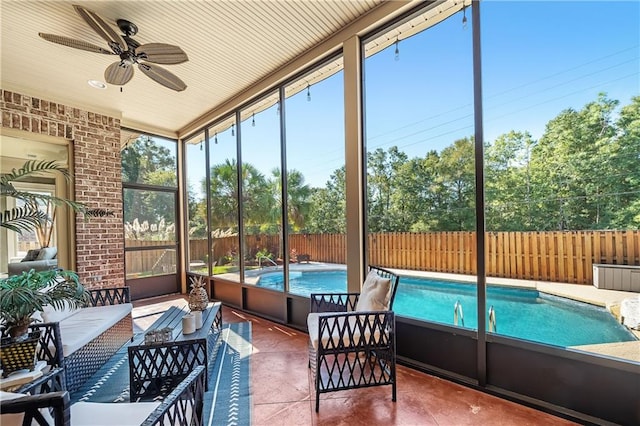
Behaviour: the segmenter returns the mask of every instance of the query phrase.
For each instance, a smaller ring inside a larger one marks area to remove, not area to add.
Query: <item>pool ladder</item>
[[[457,327],[459,320],[462,326],[464,327],[464,316],[462,306],[459,300],[454,304],[454,325],[456,325]]]
[[[273,265],[277,270],[278,265],[277,263],[268,257],[264,256],[259,256],[257,259],[259,268],[261,269],[265,267],[262,262],[264,260],[268,261],[265,263],[269,263]]]
[[[497,332],[496,315],[493,305],[489,308],[488,314],[489,318],[489,332]]]

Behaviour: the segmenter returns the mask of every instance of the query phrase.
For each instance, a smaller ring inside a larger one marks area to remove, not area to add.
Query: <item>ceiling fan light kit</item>
[[[87,42],[53,34],[39,33],[39,36],[45,40],[65,46],[96,53],[119,56],[119,60],[108,66],[104,73],[105,81],[110,84],[122,86],[129,82],[134,74],[133,66],[137,65],[140,71],[156,82],[168,88],[179,92],[185,90],[187,86],[179,77],[156,64],[170,65],[183,63],[189,60],[187,55],[180,47],[163,43],[150,43],[142,45],[132,38],[138,31],[137,26],[128,20],[118,18],[117,23],[119,30],[124,34],[120,35],[114,27],[96,13],[79,5],[74,5],[74,9],[91,28],[102,38],[107,42],[110,50]]]

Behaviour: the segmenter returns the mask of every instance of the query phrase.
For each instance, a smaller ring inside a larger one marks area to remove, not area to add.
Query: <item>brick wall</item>
[[[92,208],[100,207],[114,212],[114,217],[83,219],[80,215],[76,219],[76,269],[83,283],[89,288],[124,286],[124,239],[122,221],[122,196],[120,142],[120,119],[94,113],[5,90],[0,90],[2,114],[0,126],[7,128],[12,128],[35,133],[65,138],[73,141],[74,152],[75,200],[83,203]]]

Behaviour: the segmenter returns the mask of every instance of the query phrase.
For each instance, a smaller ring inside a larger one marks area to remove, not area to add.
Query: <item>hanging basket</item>
[[[36,350],[40,335],[40,330],[29,333],[27,337],[21,340],[17,340],[9,337],[3,338],[0,347],[0,364],[3,371],[2,376],[6,377],[13,372],[24,369],[26,369],[33,372],[35,365]]]

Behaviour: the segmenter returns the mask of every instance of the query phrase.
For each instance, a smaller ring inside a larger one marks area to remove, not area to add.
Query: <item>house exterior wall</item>
[[[1,127],[16,129],[42,135],[54,136],[71,140],[73,145],[74,185],[75,201],[81,202],[91,208],[103,208],[113,212],[114,216],[108,217],[83,219],[81,215],[76,216],[76,270],[82,282],[89,288],[124,286],[124,248],[120,143],[121,124],[118,118],[95,113],[6,90],[1,90]]]

